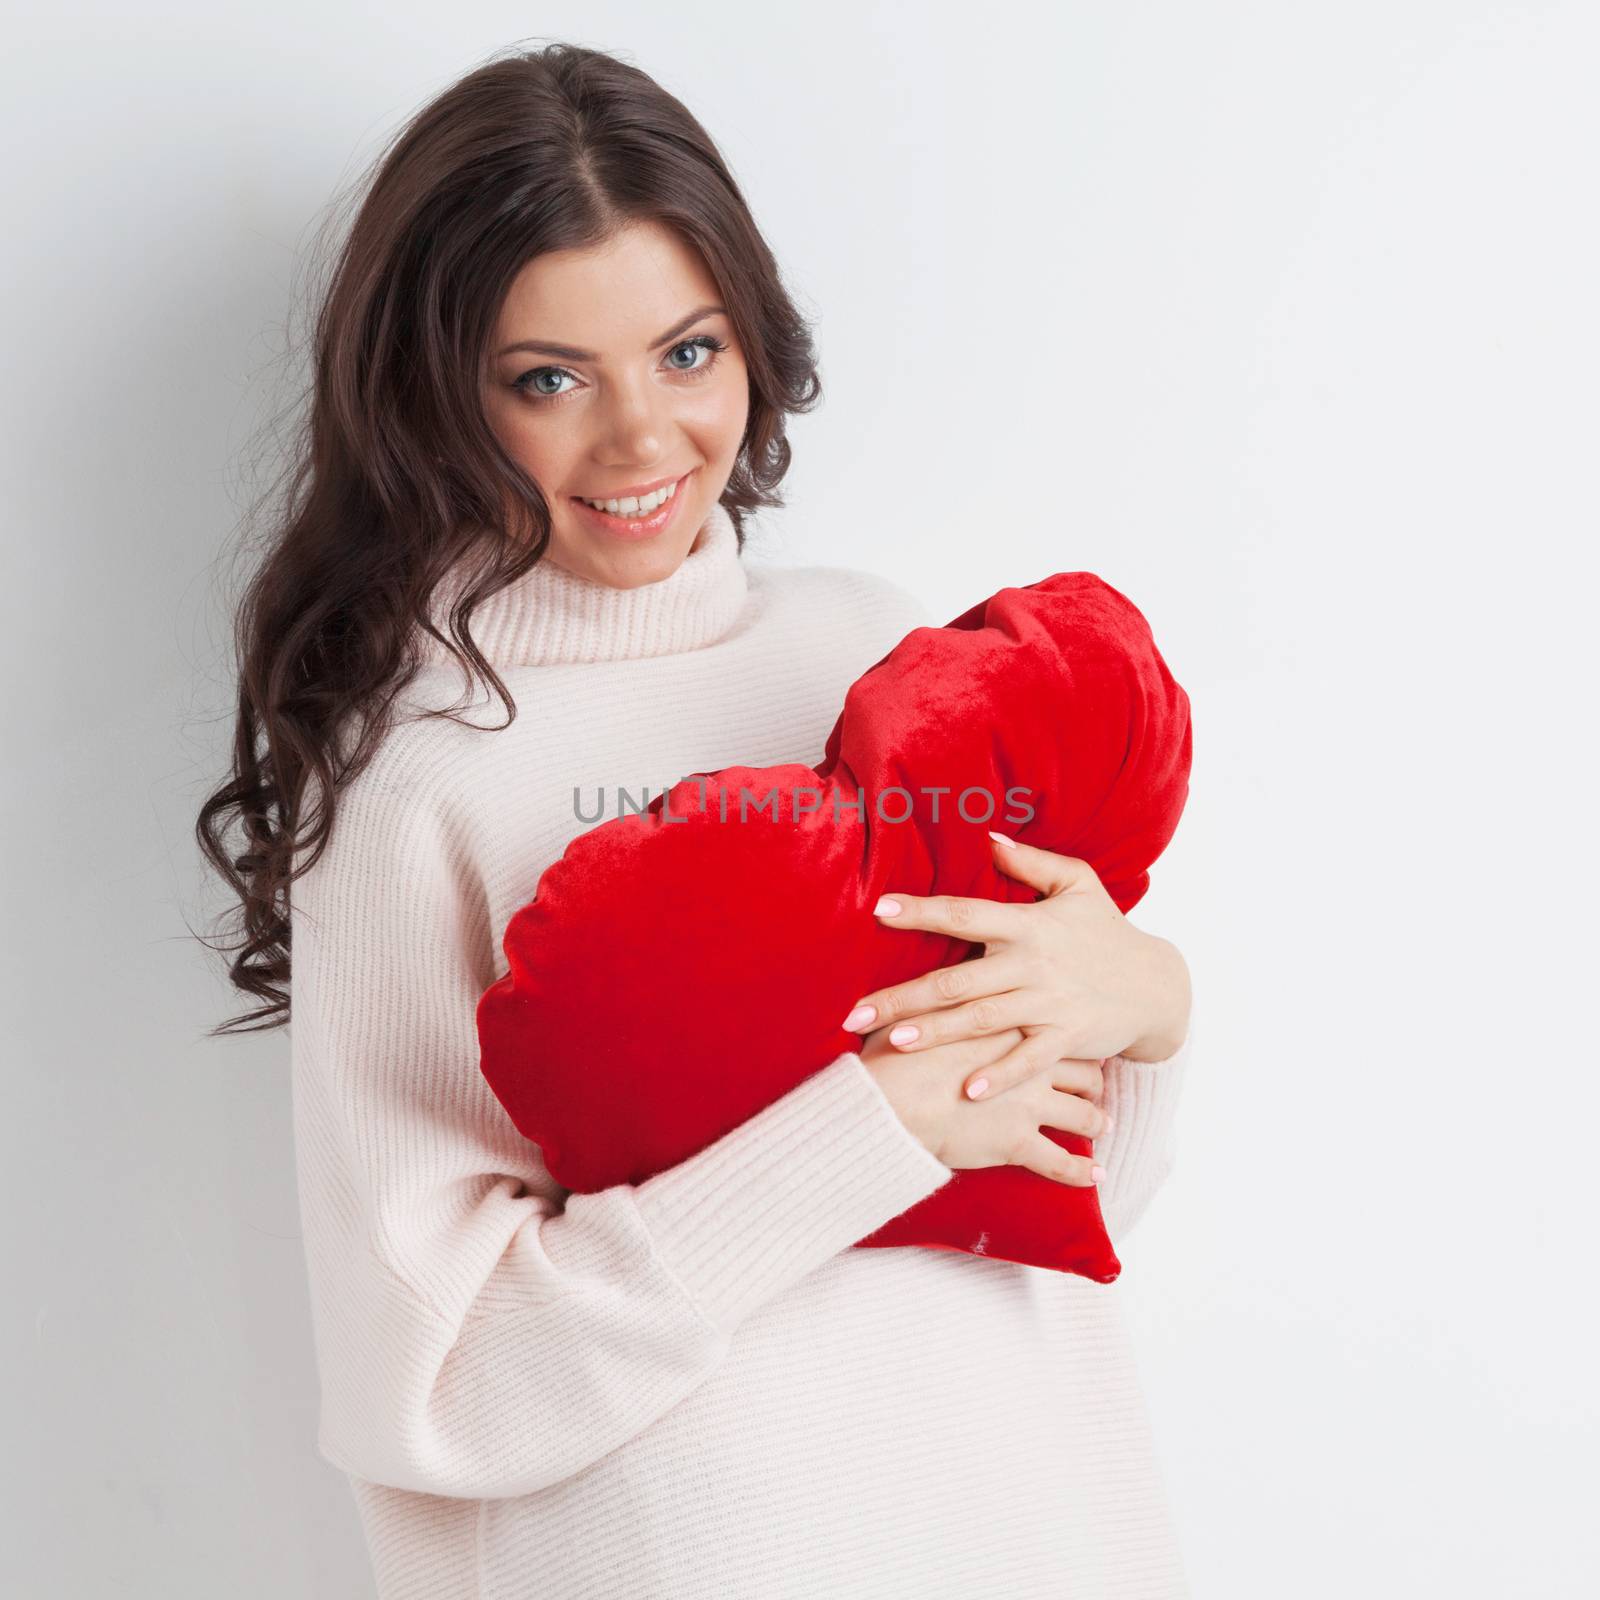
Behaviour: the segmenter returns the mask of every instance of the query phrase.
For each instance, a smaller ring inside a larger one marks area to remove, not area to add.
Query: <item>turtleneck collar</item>
[[[749,584],[732,519],[720,502],[715,502],[684,561],[664,579],[626,590],[571,573],[542,558],[530,571],[478,604],[468,625],[480,650],[497,669],[536,665],[596,662],[672,654],[707,646],[729,633],[748,599]],[[448,637],[449,600],[457,586],[443,583],[431,611],[434,625]],[[449,663],[451,654],[430,635],[419,636],[425,662]]]

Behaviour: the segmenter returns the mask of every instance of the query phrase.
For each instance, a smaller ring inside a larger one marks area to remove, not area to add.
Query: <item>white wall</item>
[[[796,425],[790,511],[768,519],[751,558],[870,566],[908,584],[948,616],[1000,585],[1090,567],[1138,600],[1196,707],[1192,806],[1135,920],[1177,939],[1196,973],[1202,1052],[1186,1093],[1179,1169],[1125,1252],[1124,1282],[1197,1597],[1579,1595],[1595,1591],[1594,1142],[1592,649],[1597,439],[1596,8],[1454,0],[941,6],[676,4],[270,6],[77,6],[12,22],[3,106],[12,192],[6,274],[5,887],[8,1479],[0,1590],[33,1596],[356,1596],[373,1592],[345,1481],[313,1453],[317,1400],[294,1184],[285,1039],[207,1042],[202,1030],[235,1007],[189,932],[214,910],[190,836],[227,741],[226,556],[265,408],[283,395],[282,328],[311,229],[396,123],[487,53],[532,32],[622,51],[686,99],[723,144],[821,340],[827,405]]]

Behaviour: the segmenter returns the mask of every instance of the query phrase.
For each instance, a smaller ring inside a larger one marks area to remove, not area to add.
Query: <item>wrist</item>
[[[939,1116],[930,1096],[929,1074],[915,1070],[920,1064],[914,1056],[894,1050],[891,1054],[862,1055],[863,1064],[903,1125],[932,1155],[940,1155]]]
[[[1176,1053],[1187,1037],[1192,997],[1190,978],[1186,962],[1175,944],[1158,936],[1146,935],[1150,942],[1149,951],[1152,963],[1153,991],[1157,998],[1152,1026],[1119,1053],[1125,1059],[1142,1062],[1162,1062]]]

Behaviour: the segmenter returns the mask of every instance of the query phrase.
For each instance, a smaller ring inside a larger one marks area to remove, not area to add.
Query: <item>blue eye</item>
[[[707,359],[690,367],[679,367],[675,370],[683,371],[706,372],[715,365],[720,353],[726,350],[727,345],[710,335],[699,335],[684,341],[672,348],[668,353],[669,358],[680,351],[702,349],[708,352]]]
[[[560,403],[576,393],[576,389],[548,390],[534,386],[545,379],[571,378],[578,383],[577,375],[564,367],[542,366],[527,371],[511,383],[511,387],[539,404]],[[671,370],[695,381],[705,376],[715,367],[721,354],[729,348],[726,343],[709,334],[701,334],[679,342],[666,352],[668,361],[683,350],[705,350],[707,358],[691,366],[671,363]]]
[[[513,382],[513,387],[538,399],[551,399],[560,398],[566,391],[548,391],[541,388],[536,390],[533,385],[547,376],[557,379],[574,376],[565,369],[554,367],[541,367],[524,374]]]

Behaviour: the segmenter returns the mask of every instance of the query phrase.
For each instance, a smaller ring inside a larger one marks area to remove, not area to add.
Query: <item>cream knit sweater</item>
[[[341,797],[329,850],[292,889],[292,1053],[299,1184],[322,1394],[319,1453],[350,1475],[383,1600],[939,1600],[1176,1596],[1186,1591],[1115,1286],[951,1251],[849,1247],[952,1176],[903,1125],[856,1053],[847,1053],[703,1152],[640,1185],[569,1196],[510,1122],[477,1072],[475,1001],[506,968],[500,943],[507,920],[578,831],[573,793],[657,792],[694,770],[818,760],[848,684],[929,615],[886,579],[846,569],[747,566],[719,506],[681,566],[662,582],[619,591],[542,564],[479,610],[473,634],[516,698],[516,720],[482,694],[468,703],[461,674],[436,646],[376,760]],[[1113,1241],[1125,1239],[1169,1169],[1186,1044],[1166,1063],[1107,1062],[1103,1201]],[[717,951],[705,950],[705,1007],[716,1010]],[[457,703],[476,728],[413,714]]]

